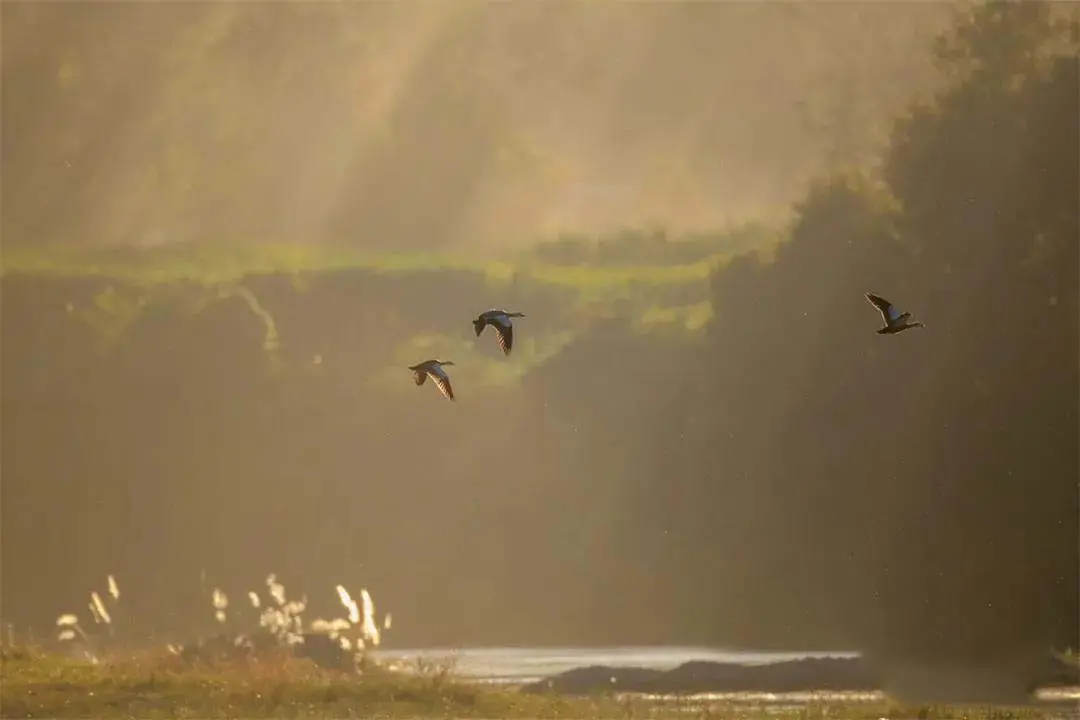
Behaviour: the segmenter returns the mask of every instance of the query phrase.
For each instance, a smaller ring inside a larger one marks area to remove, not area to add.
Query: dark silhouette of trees
[[[718,274],[714,284],[714,318],[704,356],[693,361],[658,452],[658,466],[676,468],[655,490],[701,533],[688,533],[671,572],[697,567],[702,587],[682,586],[685,606],[710,614],[717,639],[743,635],[751,643],[764,631],[745,617],[790,623],[791,630],[770,635],[777,644],[794,645],[825,634],[884,654],[994,655],[1067,642],[1077,634],[1077,310],[1078,230],[1076,25],[1057,21],[1046,4],[993,2],[976,7],[940,40],[935,51],[949,85],[930,103],[916,105],[897,123],[879,181],[842,175],[821,181],[800,206],[791,237],[770,264],[739,260]],[[928,326],[893,338],[874,335],[880,318],[860,296],[867,289],[885,295]],[[656,509],[652,498],[640,511],[646,523]]]

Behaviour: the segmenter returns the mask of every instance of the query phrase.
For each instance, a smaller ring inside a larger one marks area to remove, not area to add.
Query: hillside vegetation
[[[442,288],[448,271],[478,291],[503,292],[513,287],[524,307],[542,306],[541,330],[523,338],[516,356],[524,362],[508,374],[504,365],[474,356],[474,364],[481,368],[480,386],[518,377],[559,351],[594,318],[619,314],[635,317],[639,328],[672,327],[685,332],[699,332],[712,315],[707,284],[717,268],[744,252],[770,254],[782,232],[754,224],[710,235],[671,239],[662,232],[626,232],[599,238],[564,236],[538,245],[534,250],[494,259],[429,253],[372,253],[349,247],[313,245],[201,246],[185,245],[145,249],[20,246],[3,253],[3,276],[33,285],[46,281],[65,293],[63,280],[90,281],[97,290],[77,303],[73,294],[66,303],[66,314],[94,329],[99,349],[112,349],[147,313],[208,312],[224,299],[241,298],[251,311],[251,323],[263,329],[262,347],[272,353],[273,367],[281,369],[283,337],[274,316],[274,304],[304,305],[304,298],[293,297],[332,276],[350,277],[354,283],[369,274],[407,277],[409,282]],[[398,332],[400,365],[414,362],[408,354],[433,344],[458,357],[474,355],[472,343],[440,334]],[[281,288],[283,279],[293,290],[289,295],[253,289],[260,280]],[[487,307],[462,308],[457,326]],[[313,354],[317,350],[294,343],[285,352]]]

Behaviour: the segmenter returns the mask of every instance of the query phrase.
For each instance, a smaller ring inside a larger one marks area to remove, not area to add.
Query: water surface
[[[625,647],[603,648],[557,647],[551,648],[529,647],[488,647],[484,648],[443,649],[435,648],[413,649],[379,649],[375,657],[391,662],[410,663],[418,658],[431,662],[451,662],[455,674],[470,679],[493,682],[525,683],[534,681],[575,668],[596,665],[623,667],[639,667],[669,670],[691,660],[760,664],[811,657],[857,657],[858,653],[844,651],[828,652],[766,652],[688,647]]]
[[[758,664],[815,657],[858,657],[859,653],[848,651],[795,652],[770,652],[692,647],[623,647],[601,648],[563,647],[486,647],[454,649],[446,648],[380,649],[375,652],[377,658],[408,667],[418,659],[437,664],[449,663],[454,674],[472,681],[515,684],[531,682],[575,668],[596,665],[620,667],[640,667],[668,670],[693,660]],[[876,691],[807,691],[784,693],[748,692],[702,693],[683,698],[679,707],[688,712],[698,712],[705,707],[716,704],[745,704],[773,713],[796,712],[810,703],[868,703],[884,701],[884,695]],[[1080,687],[1038,691],[1037,695],[1041,700],[1074,705],[1056,708],[1052,716],[1064,720],[1080,720],[1080,714],[1075,703],[1080,701]]]

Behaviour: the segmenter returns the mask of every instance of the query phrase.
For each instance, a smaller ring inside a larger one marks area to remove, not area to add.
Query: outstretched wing
[[[883,321],[887,324],[891,323],[895,318],[897,313],[891,303],[884,299],[871,293],[867,292],[865,295],[866,299],[878,310],[882,317]]]
[[[433,381],[444,397],[452,401],[455,399],[451,383],[449,378],[440,367],[437,372],[431,372],[430,374]]]
[[[509,320],[505,320],[505,324],[499,323],[494,326],[496,332],[498,343],[504,355],[509,355],[511,351],[513,343],[513,327]]]

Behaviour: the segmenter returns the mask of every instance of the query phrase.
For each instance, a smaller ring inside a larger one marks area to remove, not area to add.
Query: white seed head
[[[336,587],[341,603],[349,612],[348,616],[351,623],[359,623],[361,616],[360,611],[356,603],[351,597],[346,589],[341,584]]]
[[[362,589],[361,594],[363,609],[362,633],[365,640],[370,641],[372,645],[378,646],[381,640],[378,626],[374,619],[374,603],[369,593],[366,589]]]
[[[110,573],[107,578],[109,592],[114,601],[119,599],[120,593],[115,577]]]
[[[267,583],[271,597],[277,602],[279,606],[285,604],[285,591],[284,586],[276,581],[276,575],[272,573],[267,577]]]
[[[107,624],[111,624],[111,619],[101,598],[95,590],[91,594],[91,600],[93,605],[96,609],[97,614],[99,614],[103,622]]]
[[[225,610],[228,606],[228,599],[225,593],[214,587],[212,595],[212,603],[214,608],[218,610]]]

